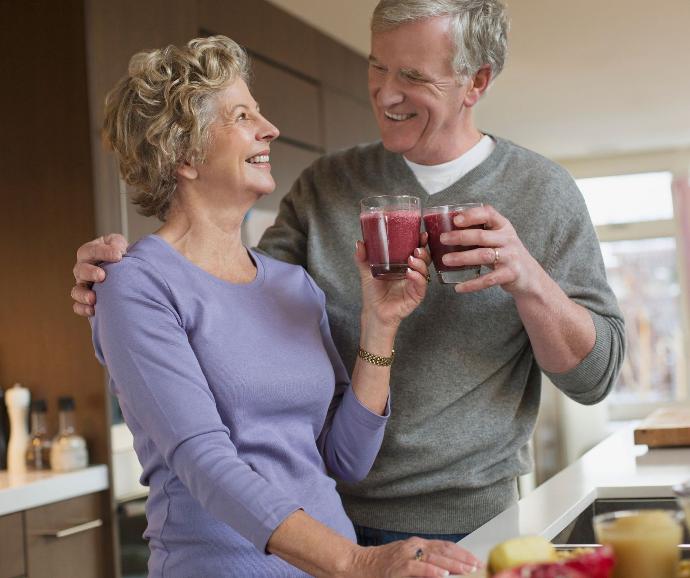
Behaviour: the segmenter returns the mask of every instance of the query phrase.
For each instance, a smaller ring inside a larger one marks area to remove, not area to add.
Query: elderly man
[[[598,402],[610,392],[624,356],[624,324],[614,296],[607,283],[599,245],[582,197],[568,172],[549,160],[496,136],[484,134],[475,125],[472,110],[502,68],[506,52],[507,18],[500,0],[381,0],[373,13],[369,81],[371,102],[381,134],[381,142],[324,156],[304,171],[283,201],[275,224],[266,231],[258,247],[276,258],[303,265],[326,293],[333,337],[348,367],[357,355],[359,292],[351,252],[352,243],[359,237],[358,201],[369,195],[405,192],[420,197],[423,204],[484,203],[454,219],[457,227],[480,226],[443,234],[445,244],[479,247],[443,257],[447,265],[483,265],[483,275],[455,286],[432,285],[421,308],[398,333],[391,385],[392,414],[380,453],[370,474],[361,484],[339,484],[345,508],[357,526],[359,542],[369,546],[415,535],[458,540],[516,501],[518,477],[532,468],[528,445],[538,412],[542,371],[565,394],[584,405]],[[117,259],[126,248],[122,237],[113,236],[83,245],[76,264],[75,312],[92,315],[95,299],[87,284],[104,278],[95,261]]]

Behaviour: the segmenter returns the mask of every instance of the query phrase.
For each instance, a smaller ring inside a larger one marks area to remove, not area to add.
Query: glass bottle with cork
[[[84,468],[88,465],[88,454],[84,438],[78,435],[75,430],[74,411],[75,407],[74,398],[65,396],[58,399],[59,413],[59,430],[53,441],[50,456],[51,469],[57,472],[66,472]]]
[[[44,399],[38,399],[31,402],[31,432],[27,450],[26,460],[28,469],[33,470],[42,470],[50,468],[50,455],[52,442],[47,432],[47,417],[46,419],[47,405]]]

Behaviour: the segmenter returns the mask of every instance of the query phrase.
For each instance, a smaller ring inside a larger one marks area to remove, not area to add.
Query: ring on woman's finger
[[[494,256],[492,265],[496,265],[500,260],[500,256],[499,249],[496,247],[494,247]]]
[[[414,558],[417,561],[423,561],[424,559],[424,552],[422,548],[418,548],[415,553]]]

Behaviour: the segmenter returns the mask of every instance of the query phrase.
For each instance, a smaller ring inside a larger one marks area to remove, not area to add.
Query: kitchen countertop
[[[673,496],[671,488],[674,484],[690,479],[690,448],[674,448],[650,449],[646,446],[635,446],[633,439],[633,424],[623,428],[596,446],[575,462],[547,481],[513,506],[497,516],[458,543],[482,560],[487,560],[490,549],[500,542],[519,535],[540,535],[550,540],[556,536],[597,498],[652,498]]]
[[[29,471],[22,475],[11,476],[5,471],[0,471],[0,516],[104,490],[109,487],[108,474],[108,469],[106,465],[95,465],[81,470],[65,473],[57,473],[50,471]]]

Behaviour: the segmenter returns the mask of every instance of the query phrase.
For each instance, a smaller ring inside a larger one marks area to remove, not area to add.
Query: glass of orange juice
[[[614,549],[615,561],[613,578],[676,578],[679,560],[679,545],[682,541],[683,532],[682,523],[683,514],[677,510],[659,510],[638,510],[620,511],[597,515],[594,519],[594,530],[598,543],[610,545]]]

